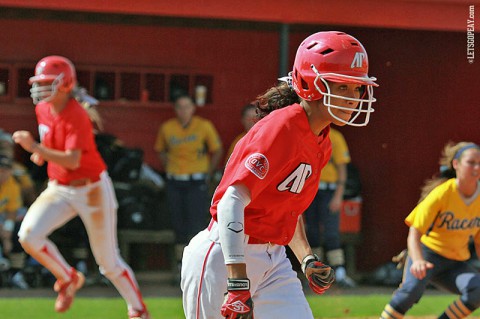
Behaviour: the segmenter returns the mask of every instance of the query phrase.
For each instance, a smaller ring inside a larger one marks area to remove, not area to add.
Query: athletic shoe
[[[22,272],[20,271],[18,271],[12,276],[11,281],[12,286],[16,288],[24,290],[28,290],[30,288],[26,281]]]
[[[340,266],[335,269],[335,273],[336,279],[335,281],[338,286],[344,288],[354,288],[357,286],[356,285],[355,281],[348,276],[344,267]]]
[[[337,285],[338,285],[343,288],[354,288],[357,286],[354,280],[351,278],[347,276],[346,276],[340,280],[336,280]]]
[[[10,260],[1,256],[1,248],[0,250],[0,271],[6,271],[10,269],[11,265]]]
[[[142,311],[138,311],[132,310],[128,312],[129,319],[150,319],[150,316],[147,310],[145,309]]]
[[[67,311],[70,307],[77,291],[84,285],[85,279],[84,275],[73,268],[72,267],[70,281],[63,283],[57,280],[54,285],[54,291],[58,292],[58,296],[56,300],[55,307],[55,312],[63,312]]]

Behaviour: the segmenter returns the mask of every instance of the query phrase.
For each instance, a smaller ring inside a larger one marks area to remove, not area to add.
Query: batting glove
[[[253,319],[253,303],[250,292],[250,282],[248,278],[229,278],[227,282],[227,289],[228,291],[225,296],[225,300],[222,306],[221,311],[221,315],[229,319]]]
[[[332,285],[335,280],[335,274],[333,269],[329,266],[322,263],[316,255],[308,255],[303,259],[301,267],[303,272],[308,279],[310,288],[317,294],[323,294]]]

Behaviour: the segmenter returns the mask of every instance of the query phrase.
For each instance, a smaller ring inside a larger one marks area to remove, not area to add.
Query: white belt
[[[319,185],[318,189],[321,190],[329,190],[333,191],[336,190],[337,186],[337,184],[336,183],[320,182]]]
[[[203,173],[185,174],[173,174],[167,173],[167,175],[166,175],[168,179],[178,181],[198,181],[205,180],[207,175],[208,174]]]

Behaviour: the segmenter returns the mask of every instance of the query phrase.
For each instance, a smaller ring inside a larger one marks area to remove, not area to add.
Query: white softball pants
[[[303,292],[301,283],[287,258],[284,246],[265,244],[248,244],[246,250],[247,273],[251,284],[250,290],[254,306],[254,319],[289,319],[293,318],[300,319],[313,319],[313,315]],[[220,244],[214,230],[204,230],[194,237],[184,251],[182,263],[182,269],[181,288],[183,292],[183,305],[186,319],[224,319],[220,312],[226,290],[227,272]]]
[[[100,270],[113,284],[126,301],[129,307],[138,310],[144,309],[143,301],[134,275],[130,267],[124,262],[119,253],[116,228],[117,224],[117,203],[111,180],[107,173],[102,172],[100,181],[81,187],[76,187],[60,185],[54,181],[50,181],[47,187],[30,207],[22,223],[19,233],[19,239],[24,249],[46,268],[58,279],[65,282],[70,280],[70,271],[71,267],[62,256],[53,242],[47,238],[50,234],[78,215],[84,224],[88,234],[91,249]]]

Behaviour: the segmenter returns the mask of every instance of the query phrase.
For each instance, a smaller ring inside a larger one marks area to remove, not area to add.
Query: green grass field
[[[84,298],[78,297],[69,313],[58,314],[53,311],[54,298],[7,298],[0,300],[0,319],[6,319],[122,319],[126,319],[126,306],[121,298]],[[378,318],[384,306],[389,300],[390,296],[386,295],[371,295],[324,296],[309,296],[308,299],[311,305],[315,318]],[[153,319],[178,319],[183,318],[181,298],[146,298]],[[433,296],[424,296],[418,305],[411,309],[408,315],[417,317],[438,316],[456,297],[452,295],[435,295]],[[480,310],[473,315],[480,315]]]

